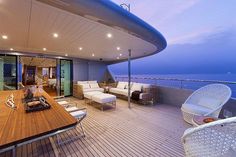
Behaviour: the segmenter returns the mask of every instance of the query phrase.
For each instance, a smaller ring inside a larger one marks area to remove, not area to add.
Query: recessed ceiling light
[[[122,56],[121,52],[119,55]]]
[[[10,51],[13,51],[15,49],[11,48],[10,47]]]
[[[53,33],[53,37],[56,38],[58,38],[59,35],[57,33]]]
[[[117,59],[120,59],[118,56]]]
[[[107,36],[108,38],[112,38],[112,34],[110,33],[108,33]]]
[[[46,51],[48,49],[44,48],[43,47],[43,51]]]
[[[79,47],[80,52],[83,48],[81,47]]]
[[[94,57],[95,55],[93,52],[92,56]]]
[[[117,47],[118,52],[120,49],[120,47]]]
[[[8,39],[8,36],[6,35],[2,35],[2,39]]]
[[[66,56],[68,56],[67,52],[65,55]]]

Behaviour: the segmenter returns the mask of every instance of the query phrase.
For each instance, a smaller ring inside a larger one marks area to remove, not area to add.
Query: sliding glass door
[[[17,58],[16,56],[4,55],[0,55],[0,91],[3,90],[16,90],[17,88]]]
[[[73,66],[72,60],[61,59],[60,62],[60,95],[68,96],[72,95],[72,87],[73,73],[73,69],[71,68],[73,68],[72,64]]]

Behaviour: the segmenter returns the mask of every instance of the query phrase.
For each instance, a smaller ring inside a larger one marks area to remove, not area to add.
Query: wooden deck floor
[[[103,156],[109,157],[116,156],[135,156],[179,157],[184,156],[183,148],[181,142],[181,137],[185,129],[189,127],[182,119],[180,108],[173,106],[161,104],[158,104],[154,106],[150,106],[132,105],[132,109],[128,109],[126,101],[118,99],[117,102],[117,110],[109,109],[102,111],[96,108],[86,104],[88,115],[83,123],[86,135],[86,138],[76,139],[69,143],[60,146],[59,150],[60,152],[60,156],[86,156]],[[17,148],[17,157],[36,156],[40,156],[44,157],[49,156],[55,156],[52,146],[49,139],[45,139],[40,141]],[[75,130],[72,130],[60,135],[60,138],[64,140],[74,136],[79,133]],[[73,98],[70,100],[77,102],[79,107],[85,107],[84,102]],[[11,152],[1,153],[0,156],[11,156]]]

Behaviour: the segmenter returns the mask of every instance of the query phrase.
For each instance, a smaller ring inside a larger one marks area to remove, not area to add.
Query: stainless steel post
[[[130,99],[130,95],[131,93],[130,94],[131,88],[130,84],[131,82],[131,62],[130,64],[131,60],[130,62],[131,56],[131,49],[127,50],[129,51],[128,60],[128,107],[131,108]]]

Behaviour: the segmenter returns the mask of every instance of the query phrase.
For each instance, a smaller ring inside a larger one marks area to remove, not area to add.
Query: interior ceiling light
[[[93,52],[92,56],[94,57],[95,55]]]
[[[67,52],[65,55],[66,56],[68,56]]]
[[[46,51],[48,49],[44,48],[43,47],[43,51]]]
[[[56,38],[58,38],[59,35],[57,33],[53,33],[53,37]]]
[[[15,49],[11,48],[10,47],[10,51],[13,51]]]
[[[108,38],[112,38],[112,34],[110,33],[108,33],[107,36]]]
[[[119,55],[122,56],[121,52]]]
[[[117,47],[118,52],[120,49],[120,47]]]
[[[2,39],[8,39],[8,36],[6,35],[2,35]]]
[[[120,59],[118,56],[117,59]]]
[[[81,47],[79,47],[80,52],[83,48]]]

